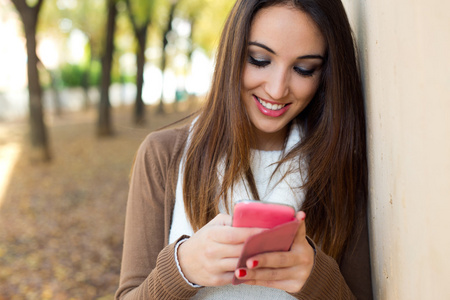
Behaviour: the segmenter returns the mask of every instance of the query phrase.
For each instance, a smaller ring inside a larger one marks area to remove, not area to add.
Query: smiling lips
[[[253,96],[255,101],[258,108],[264,115],[272,117],[278,117],[282,115],[289,109],[290,105],[291,104],[278,104],[270,102],[266,101],[268,100],[263,100],[254,95]]]

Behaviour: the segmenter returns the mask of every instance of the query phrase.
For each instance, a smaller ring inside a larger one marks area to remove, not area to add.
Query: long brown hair
[[[237,0],[226,22],[218,49],[215,71],[210,92],[194,126],[185,162],[183,190],[186,213],[194,229],[198,230],[219,212],[219,200],[228,201],[228,191],[232,190],[234,183],[243,178],[247,180],[254,198],[259,198],[250,165],[251,158],[250,151],[254,141],[253,129],[243,104],[240,100],[241,78],[247,55],[248,40],[252,20],[258,10],[277,5],[289,5],[297,8],[308,14],[321,31],[327,46],[320,85],[312,101],[295,119],[302,127],[305,136],[297,147],[285,155],[279,165],[297,156],[308,162],[307,181],[303,186],[306,192],[302,208],[307,214],[307,234],[321,246],[322,250],[339,260],[351,234],[355,231],[354,226],[365,211],[367,195],[367,172],[364,104],[354,45],[350,26],[341,0]],[[224,177],[220,183],[217,176],[218,165],[221,160],[225,162]],[[301,164],[296,171],[301,172]]]

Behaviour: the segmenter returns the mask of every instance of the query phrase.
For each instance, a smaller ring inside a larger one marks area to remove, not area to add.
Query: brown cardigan
[[[119,288],[116,294],[116,299],[189,299],[199,290],[188,285],[179,273],[174,257],[174,244],[168,245],[170,225],[175,201],[175,193],[179,166],[188,134],[188,125],[180,128],[160,131],[150,134],[141,145],[138,151],[132,175],[127,206],[123,254]],[[309,278],[300,292],[292,295],[299,299],[356,299],[372,299],[371,273],[366,220],[364,220],[363,231],[358,237],[351,240],[340,264],[316,247],[315,265]]]

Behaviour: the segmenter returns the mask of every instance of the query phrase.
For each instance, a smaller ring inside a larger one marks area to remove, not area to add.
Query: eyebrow
[[[252,45],[257,46],[266,50],[271,53],[276,55],[276,52],[267,46],[263,44],[256,42],[249,42],[249,45]],[[316,55],[312,54],[310,55],[306,55],[298,57],[296,58],[299,59],[319,59],[324,60],[324,57],[320,55]]]

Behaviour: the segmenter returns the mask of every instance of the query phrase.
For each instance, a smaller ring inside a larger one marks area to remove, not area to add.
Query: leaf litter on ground
[[[21,144],[21,153],[13,168],[3,197],[0,201],[0,300],[9,299],[112,299],[118,286],[122,251],[124,221],[129,177],[134,155],[145,136],[153,130],[173,122],[191,113],[196,107],[161,115],[148,113],[148,124],[143,127],[132,126],[132,109],[128,107],[114,108],[113,117],[115,136],[108,138],[98,138],[95,133],[96,115],[95,111],[67,113],[61,117],[50,120],[49,137],[53,159],[50,163],[31,163],[27,156],[26,127],[24,123],[0,124],[0,134],[0,148],[11,141]]]

